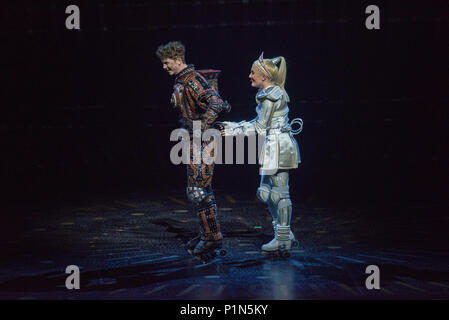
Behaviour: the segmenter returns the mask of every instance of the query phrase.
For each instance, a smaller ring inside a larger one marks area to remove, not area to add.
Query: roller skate
[[[289,239],[291,242],[291,247],[299,247],[299,242],[295,237],[293,233],[290,228],[289,235]],[[273,244],[271,244],[274,240],[275,242],[275,238],[273,238],[273,240],[269,243],[266,244],[262,246],[262,250],[266,251],[271,251],[269,250],[268,249],[270,246],[271,248]],[[277,225],[276,221],[272,221],[274,234],[276,235],[276,231]],[[264,246],[268,246],[266,250],[264,250]]]
[[[299,242],[297,239],[296,240],[294,235],[291,230],[290,233],[289,238],[291,242],[291,247],[299,247]]]
[[[189,254],[192,255],[195,248],[200,241],[201,240],[201,236],[199,235],[190,240],[185,244],[184,243],[184,247]]]
[[[268,257],[273,257],[290,258],[290,251],[292,247],[300,246],[298,242],[291,231],[289,226],[283,226],[277,225],[275,228],[275,237],[268,243],[263,245],[261,249],[263,254]]]
[[[207,263],[220,256],[225,256],[227,252],[225,249],[222,249],[222,239],[210,241],[200,240],[199,242],[193,251],[193,256],[195,257],[203,263]]]

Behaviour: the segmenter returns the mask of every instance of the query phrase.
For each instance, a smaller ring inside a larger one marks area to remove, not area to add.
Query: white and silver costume
[[[257,108],[256,107],[257,117],[251,121],[233,122],[223,122],[223,132],[225,136],[234,135],[252,135],[256,134],[266,136],[259,159],[261,179],[260,186],[257,191],[258,198],[267,205],[272,216],[275,236],[271,242],[262,246],[263,251],[276,251],[282,246],[289,251],[294,237],[290,227],[292,211],[292,204],[290,199],[288,182],[289,176],[288,170],[297,168],[301,161],[298,144],[293,136],[302,130],[302,120],[298,118],[289,123],[288,114],[289,109],[282,88],[274,85],[259,90],[256,96]],[[299,129],[293,130],[291,126],[296,123],[301,125]]]

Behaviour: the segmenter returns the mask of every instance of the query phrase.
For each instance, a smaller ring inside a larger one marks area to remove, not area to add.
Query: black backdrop
[[[16,1],[1,5],[1,51],[3,103],[1,120],[2,142],[1,180],[5,188],[3,194],[11,203],[50,204],[66,199],[82,199],[91,195],[141,191],[162,196],[173,190],[183,190],[185,183],[185,167],[171,165],[169,152],[174,143],[169,141],[169,133],[177,127],[178,116],[169,103],[173,80],[163,70],[154,53],[158,45],[173,40],[180,40],[187,46],[187,62],[199,68],[216,68],[222,70],[219,82],[221,94],[233,105],[232,113],[223,116],[223,120],[252,119],[255,115],[255,90],[249,86],[248,75],[252,62],[264,51],[266,57],[284,55],[288,64],[286,89],[291,97],[290,116],[304,118],[304,130],[298,137],[303,163],[291,175],[291,193],[296,203],[341,206],[448,201],[448,71],[449,1],[190,1],[79,1]],[[259,182],[257,165],[218,165],[215,170],[214,189],[238,191],[246,196],[254,194]],[[372,3],[380,6],[381,30],[366,30],[365,25],[365,8]],[[70,4],[79,5],[81,15],[81,30],[67,30],[65,7]]]

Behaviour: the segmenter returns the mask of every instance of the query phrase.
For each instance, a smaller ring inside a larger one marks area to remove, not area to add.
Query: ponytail
[[[285,87],[287,68],[286,62],[284,57],[281,56],[273,59],[272,60],[275,65],[279,62],[279,68],[278,66],[277,72],[274,78],[274,83],[282,88],[286,102],[290,101],[289,97],[284,87]]]

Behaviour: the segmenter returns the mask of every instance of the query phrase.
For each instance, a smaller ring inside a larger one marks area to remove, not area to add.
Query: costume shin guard
[[[198,214],[200,222],[200,228],[201,240],[206,241],[211,241],[218,240],[223,238],[220,230],[220,226],[217,217],[217,206],[213,195],[211,195],[202,202],[198,208]]]

